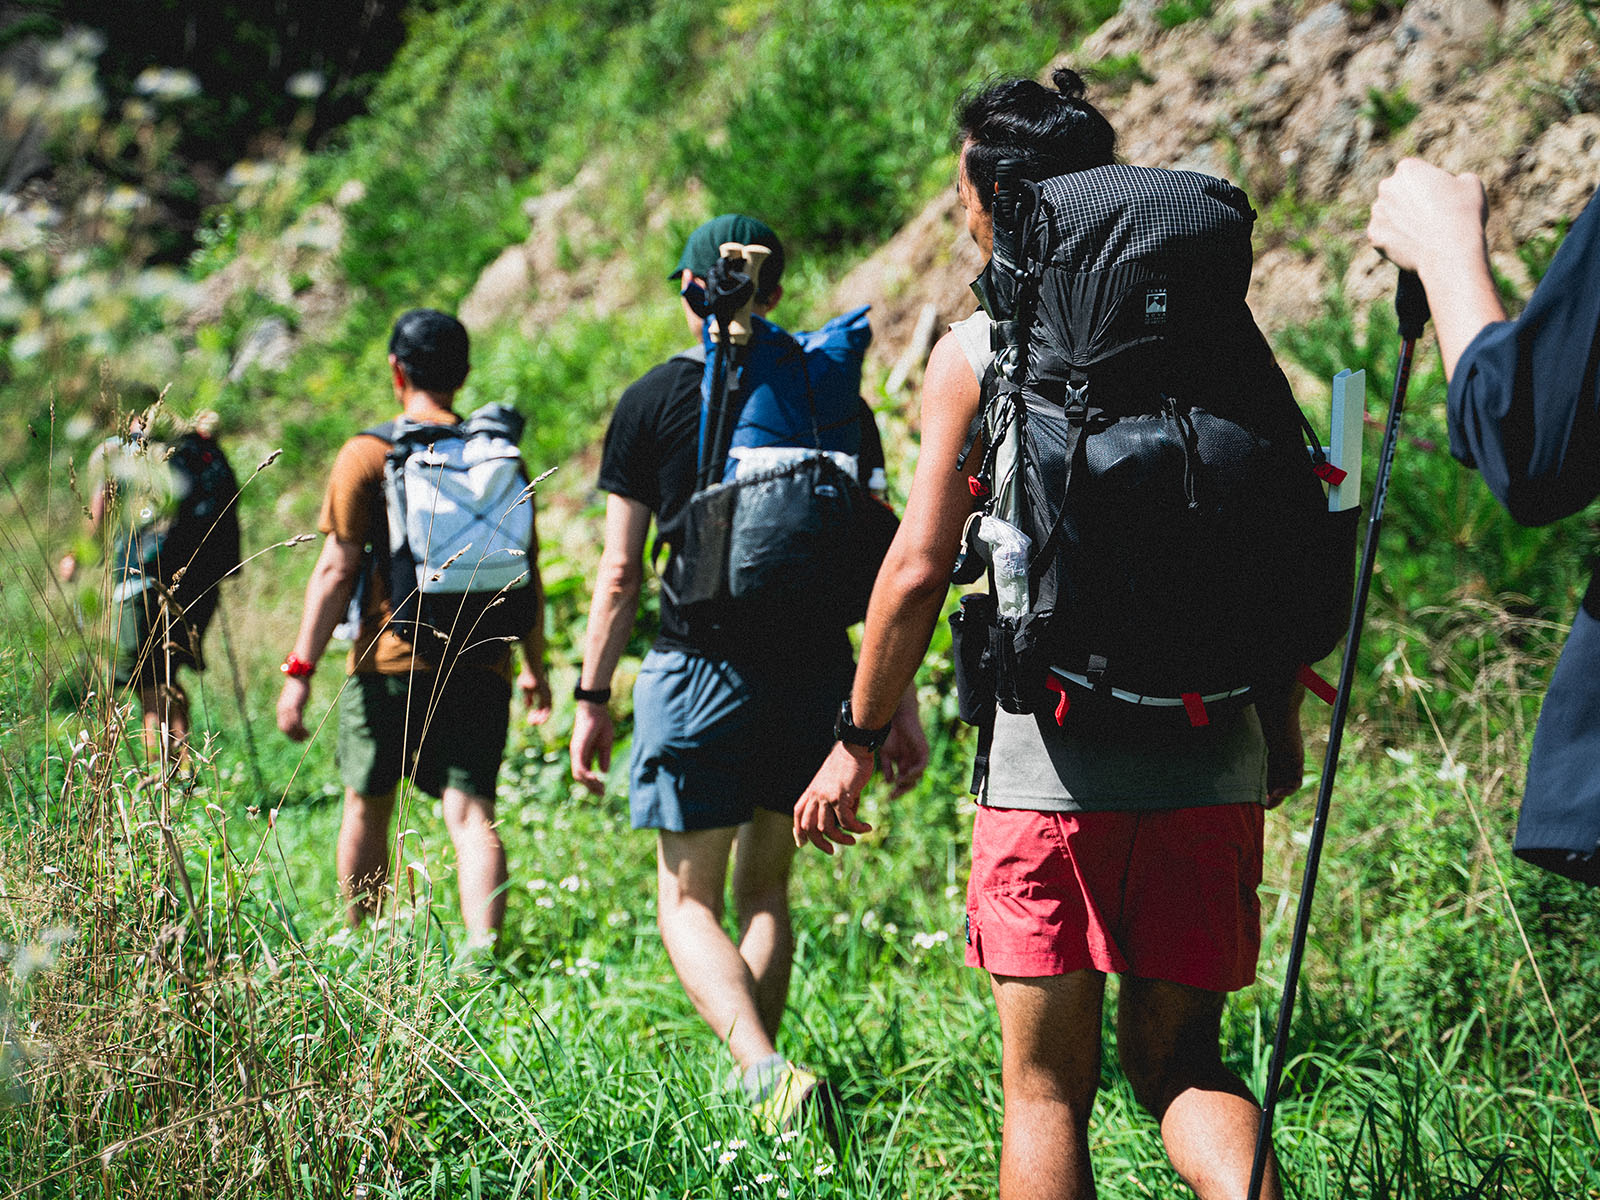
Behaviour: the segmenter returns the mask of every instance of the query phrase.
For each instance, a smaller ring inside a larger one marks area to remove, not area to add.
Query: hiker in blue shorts
[[[696,1009],[733,1054],[748,1098],[771,1128],[791,1125],[812,1098],[823,1099],[818,1076],[786,1061],[774,1046],[787,998],[793,948],[788,897],[793,804],[832,744],[835,719],[852,677],[851,651],[844,627],[786,629],[780,636],[730,620],[712,624],[691,621],[664,591],[660,601],[660,632],[635,681],[630,803],[633,827],[657,830],[658,926],[675,970]],[[611,680],[632,632],[644,576],[644,551],[652,516],[661,541],[678,553],[689,499],[696,485],[703,360],[682,354],[652,369],[623,393],[606,434],[598,484],[607,497],[604,548],[589,617],[571,746],[573,777],[597,795],[603,794],[612,751]],[[770,227],[747,217],[728,213],[695,229],[669,277],[682,288],[704,287],[724,243],[760,244],[772,251],[757,278],[753,312],[764,316],[782,296],[783,247]],[[893,733],[883,750],[888,773],[902,791],[919,777],[929,753],[909,690],[895,712]],[[884,461],[871,412],[862,403],[859,472],[865,481]],[[722,924],[730,852],[736,936]],[[687,326],[699,344],[704,320],[684,301]]]
[[[1590,198],[1520,317],[1509,322],[1492,277],[1485,234],[1487,203],[1483,186],[1474,174],[1455,175],[1416,159],[1405,159],[1380,185],[1367,232],[1373,244],[1399,267],[1418,272],[1428,296],[1448,383],[1448,413],[1451,453],[1463,464],[1477,468],[1491,491],[1521,524],[1541,525],[1575,514],[1600,495],[1600,192]],[[1556,872],[1600,887],[1600,574],[1592,579],[1556,669],[1536,728],[1515,844],[1519,857]]]

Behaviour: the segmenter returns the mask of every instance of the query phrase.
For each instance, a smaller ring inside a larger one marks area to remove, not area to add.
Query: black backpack
[[[1279,684],[1335,648],[1348,615],[1357,511],[1330,514],[1319,479],[1332,471],[1246,305],[1254,213],[1238,188],[1198,173],[1114,165],[1035,183],[1002,182],[995,206],[995,254],[974,288],[993,321],[994,360],[983,380],[981,409],[962,462],[984,507],[970,523],[957,582],[971,582],[987,568],[991,593],[966,597],[954,617],[963,717],[983,725],[996,701],[1010,713],[1050,712],[1059,724],[1090,718],[1206,725],[1215,711],[1247,705],[1262,684]],[[972,467],[972,445],[982,437],[982,458]]]
[[[692,627],[712,628],[732,624],[747,632],[792,633],[797,627],[842,629],[863,618],[877,570],[899,524],[893,513],[858,479],[864,404],[859,393],[862,364],[871,333],[865,306],[831,320],[818,330],[790,333],[758,316],[749,317],[750,341],[724,354],[712,344],[709,319],[700,348],[680,357],[702,363],[701,415],[696,486],[685,513],[681,538],[660,574],[663,590]]]
[[[214,598],[214,587],[240,566],[240,531],[237,513],[238,481],[221,445],[213,438],[192,430],[181,435],[173,445],[167,464],[173,473],[177,504],[175,513],[143,550],[144,567],[187,604]]]

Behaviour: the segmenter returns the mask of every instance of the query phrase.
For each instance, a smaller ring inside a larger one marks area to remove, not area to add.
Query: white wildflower
[[[820,1177],[832,1174],[834,1169],[832,1164],[824,1162],[816,1165],[814,1169],[814,1175]]]
[[[582,886],[582,882],[579,876],[574,874],[564,878],[559,882],[559,887],[567,891],[575,893],[579,891]]]
[[[200,82],[192,73],[182,69],[146,67],[135,80],[134,88],[137,93],[157,100],[170,101],[189,99],[199,94],[201,90]]]
[[[730,1149],[725,1151],[720,1155],[718,1160],[720,1164],[726,1166],[737,1160],[738,1154],[736,1150]]]
[[[313,70],[306,70],[295,73],[285,81],[285,92],[296,99],[314,100],[321,96],[327,87],[326,77],[320,72]]]

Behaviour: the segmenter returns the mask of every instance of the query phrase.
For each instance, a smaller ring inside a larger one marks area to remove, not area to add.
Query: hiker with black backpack
[[[936,344],[923,385],[921,451],[906,511],[873,593],[843,735],[796,809],[795,838],[829,852],[869,829],[856,810],[873,765],[869,750],[925,652],[951,582],[988,582],[952,616],[960,715],[978,727],[972,869],[966,907],[967,964],[988,971],[1000,1020],[1005,1108],[1000,1163],[1002,1197],[1087,1197],[1095,1194],[1086,1132],[1099,1081],[1105,976],[1118,973],[1117,1056],[1138,1101],[1156,1118],[1170,1162],[1200,1198],[1241,1195],[1249,1178],[1260,1109],[1245,1083],[1222,1062],[1219,1025],[1226,996],[1255,979],[1264,813],[1301,784],[1300,673],[1334,646],[1348,605],[1354,514],[1332,514],[1317,475],[1334,476],[1246,307],[1253,213],[1237,188],[1201,174],[1118,165],[1114,132],[1071,69],[1056,70],[1053,89],[1023,78],[994,82],[966,98],[959,110],[958,196],[988,265],[974,285],[981,307]],[[1281,1197],[1275,1164],[1268,1167],[1263,1196]]]
[[[295,742],[311,736],[304,717],[314,670],[341,621],[352,638],[347,680],[339,698],[337,756],[345,794],[336,865],[353,925],[377,910],[391,875],[390,828],[401,778],[442,801],[443,817],[457,856],[458,885],[468,948],[487,946],[504,920],[508,879],[505,852],[495,825],[495,786],[506,742],[513,681],[533,723],[543,723],[551,713],[533,490],[517,446],[524,423],[510,407],[492,403],[463,418],[452,407],[469,370],[469,334],[455,318],[435,309],[413,309],[395,321],[387,361],[400,416],[346,440],[331,471],[318,525],[327,538],[309,580],[299,634],[281,669],[286,676],[277,708],[278,728]],[[512,672],[512,644],[521,647],[521,672]]]
[[[873,416],[859,396],[861,362],[869,334],[863,309],[806,334],[790,334],[764,319],[780,298],[784,248],[771,228],[747,216],[724,214],[695,229],[671,273],[695,347],[652,369],[623,393],[607,430],[597,486],[607,494],[604,547],[589,616],[571,745],[573,777],[596,795],[604,793],[614,737],[610,686],[633,629],[644,580],[647,536],[653,518],[669,558],[661,566],[660,631],[634,682],[630,807],[634,828],[657,830],[657,921],[674,969],[699,1014],[726,1043],[737,1064],[736,1082],[766,1128],[790,1128],[811,1110],[828,1119],[826,1081],[782,1056],[775,1044],[786,1003],[793,949],[787,891],[794,846],[789,835],[794,801],[828,750],[853,663],[846,628],[859,617],[894,519],[870,491],[882,477],[883,455]],[[891,777],[902,790],[919,777],[928,755],[912,693],[902,686],[884,755]],[[722,923],[730,853],[736,937]]]
[[[1447,412],[1452,456],[1480,471],[1485,483],[1518,523],[1540,526],[1579,512],[1600,495],[1600,234],[1600,191],[1577,218],[1520,316],[1508,321],[1491,269],[1485,230],[1488,209],[1484,186],[1474,174],[1457,175],[1417,159],[1405,159],[1379,186],[1367,231],[1373,245],[1404,270],[1417,270],[1432,310],[1449,387]],[[1528,766],[1514,849],[1519,857],[1565,876],[1600,887],[1600,643],[1600,575],[1595,574],[1576,614],[1539,717]]]
[[[237,479],[216,437],[218,418],[212,411],[198,414],[189,428],[166,437],[159,430],[174,419],[159,406],[130,418],[126,435],[108,439],[96,451],[89,472],[98,478],[88,504],[88,539],[63,555],[57,570],[64,583],[76,580],[85,561],[104,548],[109,570],[111,620],[115,633],[112,679],[117,688],[133,688],[140,702],[146,758],[166,769],[189,770],[189,697],[177,674],[181,668],[204,672],[203,638],[218,605],[221,581],[238,569],[240,561]]]

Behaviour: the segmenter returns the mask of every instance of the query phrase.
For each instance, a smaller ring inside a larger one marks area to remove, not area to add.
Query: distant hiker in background
[[[399,781],[405,777],[442,802],[444,821],[456,852],[461,907],[471,946],[487,945],[504,920],[507,873],[505,853],[495,825],[495,786],[507,737],[513,676],[511,642],[521,643],[523,663],[515,680],[534,724],[547,720],[550,707],[533,494],[517,447],[523,420],[505,405],[488,405],[462,420],[452,407],[469,370],[468,332],[455,318],[433,309],[415,309],[395,321],[387,361],[399,417],[348,439],[333,464],[318,525],[327,537],[308,583],[299,635],[282,668],[286,676],[276,711],[279,729],[296,742],[310,736],[304,716],[316,664],[347,612],[354,623],[347,682],[339,702],[337,756],[346,797],[337,848],[337,874],[349,897],[352,924],[378,909],[391,870],[390,829]]]
[[[1542,525],[1581,511],[1600,493],[1600,191],[1588,201],[1519,318],[1508,321],[1491,273],[1485,230],[1487,203],[1482,183],[1472,174],[1454,175],[1417,159],[1406,159],[1380,184],[1367,232],[1374,246],[1399,267],[1417,272],[1428,295],[1448,383],[1450,451],[1461,463],[1478,469],[1490,490],[1520,524]],[[1600,887],[1600,574],[1592,578],[1551,682],[1534,737],[1515,844],[1518,856],[1550,870]]]
[[[751,218],[728,213],[693,231],[669,277],[682,289],[684,314],[696,347],[654,368],[623,392],[607,431],[598,482],[607,497],[604,547],[590,611],[571,747],[572,775],[597,795],[603,794],[612,751],[611,681],[631,635],[643,583],[646,540],[652,517],[672,556],[663,572],[659,634],[635,681],[630,803],[633,826],[657,830],[658,926],[673,965],[694,1007],[734,1054],[745,1096],[770,1128],[790,1127],[812,1111],[829,1120],[825,1081],[785,1059],[774,1045],[786,1005],[793,951],[788,894],[793,803],[827,751],[853,663],[846,628],[854,617],[837,605],[827,559],[806,564],[800,581],[770,600],[694,599],[728,581],[727,563],[703,550],[696,519],[707,499],[730,498],[748,467],[782,487],[791,470],[839,471],[828,451],[837,448],[857,478],[834,477],[826,490],[869,516],[882,508],[858,486],[881,476],[883,453],[871,412],[859,398],[860,363],[867,336],[864,312],[850,313],[800,341],[823,351],[799,353],[789,335],[762,320],[782,296],[783,247],[771,228]],[[716,443],[716,352],[707,330],[708,292],[730,296],[742,288],[754,333],[741,386]],[[902,790],[918,778],[929,755],[912,693],[902,687],[883,754],[891,777]],[[773,400],[799,405],[800,437],[757,429]],[[811,374],[796,395],[763,365],[772,348]],[[765,256],[764,264],[741,276],[720,253],[725,242]],[[736,937],[723,927],[724,894],[731,851]],[[867,562],[861,601],[882,553]],[[844,539],[831,547],[834,560],[851,552]]]
[[[1107,974],[1118,973],[1117,1055],[1136,1098],[1156,1118],[1169,1160],[1201,1200],[1244,1195],[1260,1113],[1248,1087],[1222,1061],[1218,1040],[1226,995],[1253,982],[1260,943],[1259,900],[1264,811],[1299,787],[1303,760],[1292,666],[1251,643],[1286,624],[1270,607],[1279,587],[1253,524],[1296,502],[1308,521],[1327,510],[1291,394],[1246,308],[1252,211],[1238,189],[1203,175],[1116,165],[1114,131],[1072,70],[1058,69],[1051,89],[1027,78],[996,82],[967,97],[959,111],[958,197],[988,266],[973,287],[985,307],[938,341],[926,370],[918,463],[901,528],[877,578],[850,701],[853,721],[796,807],[795,836],[827,852],[865,831],[856,800],[873,767],[863,743],[888,717],[925,653],[962,550],[988,574],[992,591],[964,596],[955,652],[962,716],[980,727],[972,869],[966,908],[967,964],[988,971],[999,1016],[1004,1116],[999,1185],[1004,1200],[1082,1200],[1095,1194],[1087,1131],[1101,1076],[1102,1009]],[[1231,472],[1211,467],[1218,445],[1274,490],[1244,494],[1236,528],[1206,526]],[[1237,637],[1247,668],[1238,689],[1190,688],[1177,678],[1192,669],[1202,680],[1242,665],[1193,650],[1219,631]],[[1237,550],[1217,579],[1214,564],[1187,557],[1190,530],[1203,530]],[[1173,661],[1144,661],[1145,645],[1169,646]],[[1130,659],[1158,680],[1143,687],[1125,669]],[[1168,439],[1159,463],[1139,457],[1156,439]],[[1275,1166],[1261,1195],[1282,1196]],[[1016,190],[996,190],[1004,167]],[[996,519],[1010,495],[1014,521]]]
[[[219,602],[219,583],[240,565],[237,479],[216,438],[217,414],[201,412],[187,431],[166,435],[173,418],[158,406],[129,420],[127,434],[109,439],[96,449],[88,472],[96,482],[88,504],[88,539],[62,557],[58,569],[62,581],[71,583],[104,549],[109,569],[110,616],[116,639],[112,676],[117,687],[133,687],[140,701],[146,757],[181,771],[189,769],[190,699],[177,675],[181,666],[204,672],[203,637]]]

